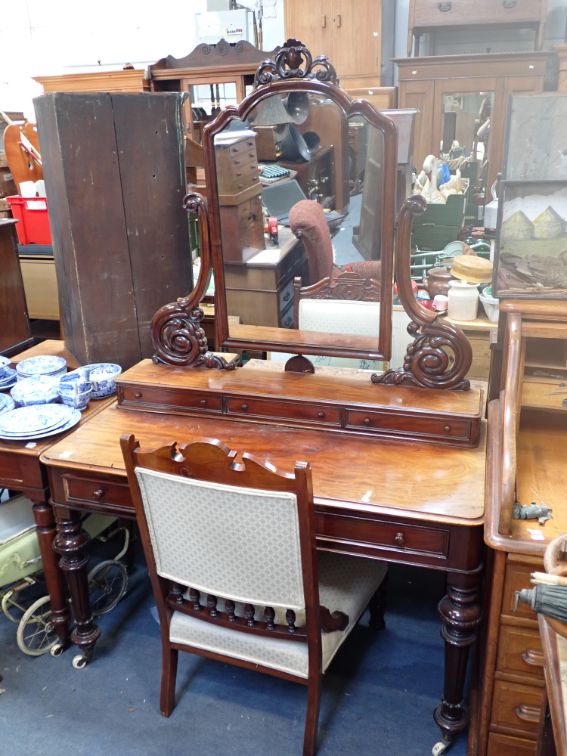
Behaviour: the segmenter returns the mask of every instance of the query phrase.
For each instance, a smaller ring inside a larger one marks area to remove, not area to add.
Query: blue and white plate
[[[62,357],[51,355],[40,355],[38,356],[29,358],[19,362],[16,366],[17,373],[21,377],[32,377],[42,375],[54,375],[61,374],[66,371],[67,364],[66,360]]]
[[[11,395],[18,405],[26,406],[46,404],[57,401],[59,397],[58,386],[59,388],[59,379],[54,377],[41,375],[33,378],[24,378],[18,381],[11,391]]]
[[[0,394],[0,414],[11,410],[15,408],[15,404],[13,399],[8,395]]]
[[[0,435],[4,437],[14,435],[32,434],[50,430],[64,425],[70,418],[74,410],[66,405],[58,404],[48,404],[26,407],[21,407],[5,413],[0,418]]]
[[[0,439],[12,441],[33,441],[62,433],[70,429],[79,423],[81,418],[81,414],[80,410],[68,408],[72,413],[67,422],[60,426],[32,434],[28,433],[24,433],[19,435],[2,435],[0,432]],[[29,409],[27,408],[19,408],[22,409]]]
[[[4,388],[7,384],[13,382],[17,377],[17,373],[14,368],[4,367],[2,378],[0,378],[0,389]]]
[[[11,379],[9,383],[4,384],[0,385],[0,392],[6,391],[12,388],[18,381],[18,376],[16,375]]]

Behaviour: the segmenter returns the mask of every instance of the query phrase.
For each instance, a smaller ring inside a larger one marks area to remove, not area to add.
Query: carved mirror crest
[[[207,198],[192,192],[183,201],[187,210],[197,214],[200,232],[201,272],[193,292],[158,310],[151,325],[156,361],[175,365],[233,368],[220,354],[208,352],[199,305],[214,273],[216,343],[228,352],[246,349],[286,355],[286,369],[313,373],[312,363],[320,356],[363,361],[366,366],[380,371],[391,354],[394,247],[396,243],[396,279],[400,300],[412,320],[408,330],[414,341],[408,347],[403,367],[373,375],[372,382],[450,388],[467,388],[466,374],[472,355],[468,341],[458,329],[417,303],[411,289],[409,257],[412,217],[426,209],[422,198],[409,198],[402,207],[395,232],[397,130],[393,121],[364,101],[353,101],[337,84],[335,69],[324,55],[314,59],[301,43],[290,39],[274,58],[261,64],[256,74],[256,89],[238,105],[225,108],[203,131]]]

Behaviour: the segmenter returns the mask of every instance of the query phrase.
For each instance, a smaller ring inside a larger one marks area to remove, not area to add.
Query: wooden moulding
[[[355,379],[345,380],[344,376],[291,374],[253,368],[221,373],[195,369],[188,375],[184,369],[159,366],[146,359],[122,375],[117,382],[119,406],[123,409],[208,417],[221,416],[253,422],[285,424],[292,426],[325,430],[331,432],[413,440],[453,446],[472,447],[478,445],[483,402],[482,391],[457,392],[433,391],[411,388],[400,392],[392,392],[388,386],[376,386],[371,393],[365,380]]]

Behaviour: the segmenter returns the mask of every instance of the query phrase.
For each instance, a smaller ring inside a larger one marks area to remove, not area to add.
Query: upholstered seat
[[[237,463],[236,454],[217,441],[194,443],[180,448],[175,443],[152,452],[142,451],[133,437],[123,437],[121,443],[159,616],[162,644],[161,712],[168,717],[173,708],[178,650],[184,650],[302,683],[309,688],[303,753],[312,754],[315,750],[321,676],[368,605],[374,626],[381,626],[383,605],[378,592],[387,570],[384,563],[350,556],[316,551],[313,523],[313,499],[310,467],[298,461],[292,474],[282,474],[271,465],[245,454]]]

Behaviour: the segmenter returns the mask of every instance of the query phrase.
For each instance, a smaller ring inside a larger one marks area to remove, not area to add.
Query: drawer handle
[[[443,431],[447,433],[451,431],[451,425],[447,424],[443,426]]]
[[[207,404],[207,400],[205,399],[201,399],[200,402],[200,406],[206,406]]]
[[[540,707],[527,705],[528,704],[520,704],[514,708],[516,716],[523,721],[535,724],[539,723],[541,719],[542,711]]]
[[[102,489],[98,489],[93,492],[93,498],[98,501],[99,501],[103,498],[104,494],[104,490]]]
[[[134,397],[135,399],[139,399],[142,398],[143,395],[142,392],[137,391],[137,392],[134,393]]]
[[[319,418],[321,419],[325,417],[325,412],[323,411],[318,411],[317,414],[317,418]]]
[[[404,547],[405,545],[405,537],[403,532],[397,532],[394,537],[394,542],[397,546]]]
[[[505,9],[512,9],[516,7],[517,5],[517,0],[503,0],[502,4]]]
[[[452,2],[438,2],[437,6],[440,12],[447,12],[451,11],[452,7]]]
[[[371,418],[369,417],[365,417],[363,420],[364,425],[368,426],[369,425],[371,424]]]
[[[543,668],[544,664],[544,659],[543,654],[541,651],[534,649],[525,649],[521,655],[522,661],[526,664],[530,666]]]
[[[247,411],[249,407],[247,403],[242,403],[241,406],[241,410],[246,411]]]

